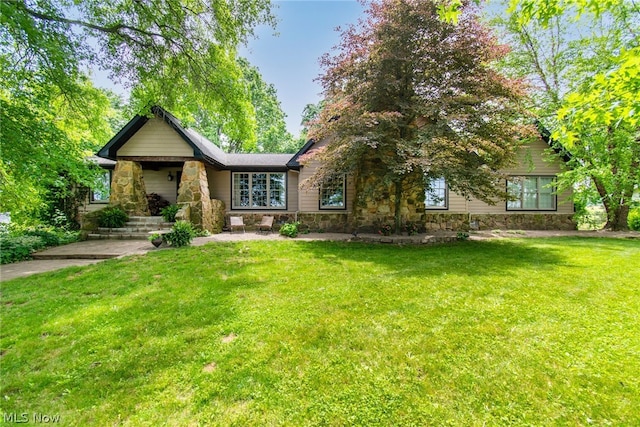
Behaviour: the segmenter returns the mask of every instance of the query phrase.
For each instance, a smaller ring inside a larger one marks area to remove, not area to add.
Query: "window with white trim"
[[[91,197],[90,201],[93,203],[105,203],[109,202],[110,195],[111,175],[111,170],[104,170],[101,174],[96,180],[96,183],[94,187],[91,192]]]
[[[429,183],[425,191],[425,205],[426,209],[447,209],[447,186],[446,181],[444,177],[430,179]]]
[[[341,176],[333,179],[321,187],[320,192],[320,209],[346,209],[345,199],[346,195],[345,176]]]
[[[553,176],[515,176],[509,178],[507,182],[507,190],[511,200],[507,200],[507,210],[556,210],[556,200],[554,183],[555,181]]]
[[[246,173],[238,172],[233,174],[232,195],[232,209],[286,209],[286,173]]]

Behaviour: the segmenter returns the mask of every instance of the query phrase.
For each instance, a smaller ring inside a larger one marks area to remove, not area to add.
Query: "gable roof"
[[[299,158],[303,155],[307,153],[315,143],[315,140],[311,139],[296,153],[292,156],[287,165],[290,169],[300,170]]]
[[[570,152],[560,146],[556,141],[551,138],[551,133],[539,120],[535,120],[535,124],[538,130],[543,141],[549,145],[553,149],[555,153],[559,155],[565,162],[568,162],[573,158]]]
[[[222,169],[232,168],[237,169],[265,168],[285,170],[292,154],[230,154],[226,153],[211,141],[193,129],[183,127],[179,119],[159,106],[154,106],[151,110],[156,117],[164,120],[193,150],[194,158],[203,160],[212,165]],[[149,117],[136,115],[98,152],[98,156],[107,159],[116,160],[118,150],[124,146],[136,132],[137,132],[149,121]]]

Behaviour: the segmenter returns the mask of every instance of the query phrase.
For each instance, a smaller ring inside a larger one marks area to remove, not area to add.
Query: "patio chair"
[[[242,217],[232,217],[234,216],[230,217],[230,229],[232,233],[235,227],[236,228],[242,228],[244,234],[245,230],[245,226]]]
[[[274,217],[272,216],[263,216],[261,222],[258,226],[258,230],[266,232],[267,234],[271,232],[273,227]]]

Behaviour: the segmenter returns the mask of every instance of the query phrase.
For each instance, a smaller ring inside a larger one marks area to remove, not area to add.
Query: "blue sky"
[[[355,24],[364,13],[364,7],[354,0],[275,0],[273,12],[278,21],[276,29],[264,26],[256,29],[256,38],[249,41],[248,46],[240,49],[240,55],[246,57],[254,66],[258,67],[265,81],[275,86],[282,108],[286,115],[287,129],[295,136],[299,134],[301,115],[304,108],[308,103],[317,103],[321,98],[320,94],[322,87],[313,80],[321,73],[319,58],[325,53],[329,52],[340,41],[340,33],[334,30],[339,26],[345,27],[349,24]],[[128,90],[108,80],[108,72],[95,69],[91,71],[97,86],[111,89],[123,96],[128,97]]]
[[[340,33],[334,30],[339,26],[344,28],[349,24],[355,24],[364,13],[364,7],[354,0],[283,0],[274,2],[277,6],[273,11],[279,21],[275,31],[279,34],[274,36],[274,29],[263,27],[256,31],[258,38],[250,41],[248,48],[241,51],[241,55],[247,57],[254,66],[258,67],[265,81],[274,85],[283,109],[287,116],[287,128],[295,137],[299,133],[301,114],[306,104],[319,102],[322,88],[314,79],[320,75],[319,58],[339,43]]]

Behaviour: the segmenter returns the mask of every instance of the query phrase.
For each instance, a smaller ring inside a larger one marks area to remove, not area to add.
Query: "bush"
[[[105,208],[100,211],[99,220],[99,226],[107,228],[119,228],[124,226],[129,219],[127,214],[118,206],[110,206]]]
[[[190,245],[192,240],[196,235],[196,231],[193,227],[191,223],[186,221],[177,221],[174,225],[169,233],[165,234],[165,241],[168,242],[171,246],[178,247],[186,246]]]
[[[628,225],[631,230],[640,231],[640,208],[636,208],[636,209],[631,210],[628,216]]]
[[[6,264],[31,258],[31,253],[46,246],[42,238],[37,236],[29,236],[23,235],[17,236],[3,235],[0,239],[0,260],[1,264]]]
[[[60,245],[78,241],[80,233],[77,231],[70,231],[42,226],[25,228],[20,226],[11,225],[4,227],[0,232],[0,263],[3,264],[29,259],[33,252],[47,247]]]
[[[157,193],[151,193],[147,195],[148,207],[152,216],[159,216],[164,208],[170,205],[170,202],[169,202]]]
[[[279,231],[280,234],[291,238],[295,238],[299,233],[299,227],[300,223],[298,222],[294,222],[292,223],[286,223],[282,225]]]
[[[161,214],[162,216],[166,222],[175,222],[176,220],[176,215],[180,209],[180,205],[170,205],[161,209]]]
[[[379,229],[378,232],[378,234],[380,234],[384,236],[389,236],[392,234],[393,228],[391,225],[387,224],[382,224]]]

